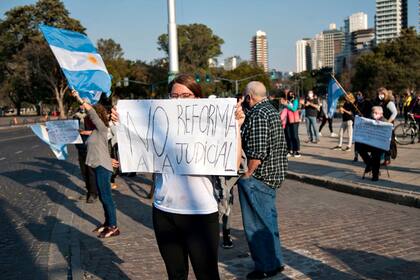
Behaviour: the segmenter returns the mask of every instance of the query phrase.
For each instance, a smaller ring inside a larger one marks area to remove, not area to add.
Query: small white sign
[[[79,144],[83,143],[79,131],[79,122],[76,120],[62,120],[58,121],[54,121],[46,122],[46,126],[48,133],[49,139],[52,144]]]
[[[376,121],[372,119],[356,116],[355,120],[353,141],[358,143],[362,143],[368,145],[387,151],[390,149],[390,145],[392,134],[393,129],[393,125],[390,123],[380,121]]]
[[[167,173],[197,175],[237,175],[236,160],[236,134],[238,133],[235,119],[236,99],[231,98],[223,99],[183,99],[161,100],[120,100],[117,105],[117,110],[119,114],[119,122],[117,130],[120,163],[123,172],[136,172]]]

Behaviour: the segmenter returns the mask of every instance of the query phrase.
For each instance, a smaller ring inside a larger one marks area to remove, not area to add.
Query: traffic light
[[[195,80],[198,84],[199,82],[200,84],[201,78],[199,74],[195,74]]]
[[[205,79],[206,82],[209,83],[211,82],[211,76],[208,74],[206,74]]]

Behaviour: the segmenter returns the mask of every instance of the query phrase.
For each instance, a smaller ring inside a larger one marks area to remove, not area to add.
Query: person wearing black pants
[[[380,162],[382,155],[384,151],[374,147],[364,144],[360,143],[356,143],[355,145],[358,152],[366,165],[366,167],[364,173],[368,173],[372,172],[372,181],[378,181],[379,177]]]
[[[218,268],[218,256],[219,230],[218,213],[207,214],[203,215],[194,215],[176,214],[165,212],[153,207],[153,223],[156,237],[160,253],[165,263],[169,280],[183,280],[188,278],[188,258],[189,256],[196,278],[201,279],[215,280],[219,279]]]

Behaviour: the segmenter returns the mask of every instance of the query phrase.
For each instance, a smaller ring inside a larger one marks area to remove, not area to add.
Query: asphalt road
[[[144,198],[150,183],[147,177],[120,179],[120,188],[114,192],[121,235],[114,239],[99,241],[91,232],[95,224],[102,219],[103,213],[99,203],[88,205],[74,198],[83,193],[74,149],[70,149],[70,158],[66,161],[57,161],[49,148],[34,136],[28,127],[10,130],[0,130],[0,279],[47,279],[52,270],[49,266],[55,257],[53,248],[56,244],[66,260],[71,256],[56,241],[54,227],[63,217],[56,218],[61,207],[71,214],[71,220],[62,220],[63,227],[70,228],[79,233],[82,269],[85,279],[166,279],[165,270],[157,248],[151,224],[151,200]],[[333,191],[289,180],[278,192],[277,200],[283,250],[287,267],[283,275],[273,279],[420,279],[420,210]],[[233,235],[235,247],[230,250],[220,249],[220,271],[224,279],[243,279],[252,266],[243,232],[240,210],[237,199],[232,216]],[[68,267],[68,278],[73,273]]]

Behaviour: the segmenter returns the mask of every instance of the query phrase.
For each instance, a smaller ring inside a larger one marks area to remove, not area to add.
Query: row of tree
[[[62,2],[58,0],[40,0],[34,4],[15,7],[5,13],[5,19],[0,21],[0,105],[13,104],[19,114],[21,108],[27,104],[34,104],[40,112],[41,104],[56,104],[62,118],[66,117],[66,113],[72,101],[67,94],[69,90],[65,79],[60,68],[48,46],[38,29],[38,25],[42,23],[52,26],[84,33],[85,29],[79,20],[72,18]],[[122,98],[153,98],[167,96],[168,50],[168,34],[161,34],[157,40],[157,47],[165,53],[166,57],[147,63],[141,60],[132,61],[124,58],[124,52],[120,45],[112,39],[99,39],[97,43],[98,51],[102,56],[109,72],[113,78],[112,94]],[[222,77],[228,80],[237,80],[250,76],[262,74],[256,78],[262,81],[269,87],[270,81],[261,68],[244,63],[233,71],[225,71],[221,69],[208,69],[208,59],[221,55],[221,45],[225,42],[221,38],[214,34],[210,28],[202,24],[178,25],[179,56],[181,72],[211,76],[211,83],[202,82],[204,90],[207,94],[218,94],[222,92],[233,92],[235,87],[230,82],[216,78]],[[125,78],[136,82],[123,86],[120,82]],[[240,90],[243,90],[244,83],[240,83]]]

